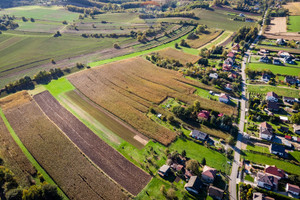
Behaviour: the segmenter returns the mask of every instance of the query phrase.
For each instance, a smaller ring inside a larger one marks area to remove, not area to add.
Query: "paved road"
[[[241,69],[242,81],[241,86],[242,84],[242,97],[240,101],[241,105],[240,110],[240,114],[239,131],[237,139],[236,146],[233,148],[235,152],[234,157],[234,161],[232,165],[232,172],[230,176],[229,189],[230,195],[230,199],[233,200],[238,200],[236,188],[236,184],[240,182],[240,180],[238,176],[238,171],[240,158],[240,154],[243,140],[244,124],[245,123],[246,103],[247,99],[246,98],[246,75],[245,71],[246,67],[247,59],[250,59],[250,50],[248,50],[247,53],[249,56],[248,58],[245,56],[242,63]],[[262,34],[262,27],[259,32],[257,37],[252,44],[256,44]],[[266,13],[265,14],[262,25],[263,24],[264,24]]]

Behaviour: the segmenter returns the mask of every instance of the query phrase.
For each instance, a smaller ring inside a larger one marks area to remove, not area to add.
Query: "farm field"
[[[185,102],[192,103],[196,100],[201,101],[202,108],[210,108],[211,101],[210,100],[192,95],[195,89],[187,84],[197,85],[197,82],[185,78],[180,74],[174,71],[159,68],[142,58],[134,58],[112,63],[80,72],[72,75],[68,77],[71,83],[85,95],[93,101],[129,124],[145,135],[158,141],[164,144],[168,144],[175,139],[175,133],[168,130],[153,122],[147,118],[146,114],[151,106],[156,107],[168,97],[173,97]],[[236,110],[231,107],[215,101],[214,109],[229,115],[234,114]]]
[[[263,63],[256,62],[254,63],[249,63],[249,65],[248,67],[253,70],[256,70],[261,71],[265,69],[269,69],[270,70],[275,74],[287,75],[294,76],[296,73],[296,75],[300,73],[300,67],[297,65],[282,66],[280,65],[267,64]]]
[[[30,186],[30,181],[29,183],[28,177],[32,177],[32,176],[36,175],[37,171],[36,170],[19,147],[10,134],[3,121],[1,117],[0,118],[0,155],[1,159],[3,159],[8,168],[16,175],[17,180],[23,187]]]
[[[285,5],[283,5],[283,7],[289,10],[291,16],[292,15],[300,15],[300,2],[290,2]]]
[[[289,16],[289,19],[288,32],[300,32],[300,16]]]
[[[111,180],[94,166],[83,155],[74,145],[44,114],[33,99],[29,96],[27,92],[20,92],[9,96],[0,100],[0,105],[11,126],[26,147],[40,164],[55,181],[67,195],[71,199],[127,199],[127,196],[116,183]]]
[[[82,123],[73,115],[60,105],[59,102],[48,92],[46,91],[34,96],[35,100],[39,106],[48,117],[69,137],[71,141],[105,173],[132,194],[137,195],[147,184],[151,180],[150,176],[130,162],[126,159],[120,154],[102,140],[89,129]]]
[[[265,85],[256,86],[258,85],[248,85],[248,87],[247,88],[249,93],[254,93],[267,94],[267,92],[272,91],[276,93],[277,95],[282,96],[298,98],[299,97],[299,93],[300,91],[297,89],[288,88]]]
[[[207,30],[209,31],[208,33],[204,33],[196,35],[199,37],[199,38],[191,40],[192,39],[187,39],[186,41],[190,47],[197,49],[202,46],[210,42],[222,34],[223,32],[224,31],[220,30],[210,29],[212,30]]]
[[[271,25],[268,25],[267,29],[266,30],[266,34],[284,33],[285,33],[287,29],[286,21],[286,17],[273,17],[271,21]]]
[[[221,45],[225,44],[223,45],[227,45],[227,40],[231,38],[229,37],[234,33],[230,31],[224,31],[221,35],[207,44],[199,48],[200,49],[205,48],[209,49],[213,46]]]
[[[201,58],[198,56],[189,54],[182,52],[182,51],[171,48],[166,48],[157,52],[160,56],[161,56],[168,59],[173,60],[177,60],[181,63],[185,65],[185,64],[190,63],[195,63]]]
[[[243,156],[246,157],[244,158],[255,163],[269,165],[275,165],[280,169],[282,169],[289,173],[300,175],[300,166],[295,165],[285,161],[283,161],[276,159],[263,155],[247,152],[243,152],[247,155]]]

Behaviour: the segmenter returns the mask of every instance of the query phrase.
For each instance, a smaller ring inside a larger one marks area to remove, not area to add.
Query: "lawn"
[[[299,163],[300,161],[300,152],[298,151],[292,151],[294,152],[290,152],[288,153],[294,157],[294,159],[296,159]]]
[[[289,16],[289,19],[288,32],[300,32],[300,16]]]
[[[276,159],[263,155],[247,152],[244,153],[247,155],[243,156],[246,159],[255,163],[269,165],[277,165],[275,166],[286,171],[289,173],[300,175],[300,166],[295,165],[290,163],[289,162]]]
[[[248,174],[247,174],[244,179],[247,181],[252,182],[254,182],[254,178]]]
[[[53,80],[48,84],[44,86],[52,95],[56,97],[61,94],[75,89],[75,88],[65,77],[54,80]]]
[[[269,149],[266,147],[259,146],[255,146],[247,145],[247,150],[250,150],[263,153],[269,153]]]
[[[265,69],[269,69],[271,71],[275,74],[287,75],[294,76],[299,74],[300,72],[299,62],[297,65],[295,65],[281,66],[277,65],[261,63],[257,62],[253,63],[249,63],[249,65],[248,67],[253,70],[256,70],[261,71]]]
[[[290,97],[299,98],[299,90],[290,88],[283,88],[274,86],[266,85],[262,85],[258,86],[254,85],[248,85],[248,87],[247,88],[249,93],[255,93],[266,94],[268,92],[272,91],[276,93],[277,95],[281,96],[285,96]]]

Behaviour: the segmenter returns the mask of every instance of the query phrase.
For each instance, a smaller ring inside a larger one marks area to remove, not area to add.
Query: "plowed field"
[[[107,144],[97,136],[80,121],[66,109],[60,105],[58,101],[47,91],[46,91],[34,96],[35,101],[37,102],[40,107],[51,120],[71,139],[73,143],[77,145],[82,152],[87,156],[109,176],[131,193],[137,195],[147,184],[151,178],[148,174],[130,162],[114,149]]]
[[[0,100],[0,105],[10,124],[27,149],[67,195],[71,199],[93,200],[106,199],[113,199],[117,200],[122,199],[127,199],[128,197],[117,184],[110,179],[102,172],[92,164],[64,134],[60,129],[51,122],[27,92],[19,92]]]
[[[199,97],[193,94],[195,90],[192,85],[199,85],[197,81],[186,79],[179,73],[177,72],[157,67],[143,58],[138,57],[108,64],[80,72],[72,75],[68,78],[74,86],[90,99],[99,105],[124,121],[145,135],[166,145],[172,142],[176,138],[175,133],[165,128],[150,120],[146,115],[151,106],[156,107],[168,97],[178,98],[182,102],[192,103],[196,100],[200,100],[201,107],[209,109],[213,103],[214,107],[213,109],[228,115],[236,114],[236,110],[229,106],[224,104]]]

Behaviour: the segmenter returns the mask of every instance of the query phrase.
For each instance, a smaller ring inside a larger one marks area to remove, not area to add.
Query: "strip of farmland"
[[[46,91],[34,96],[34,99],[49,118],[71,139],[73,143],[77,145],[82,152],[86,155],[109,176],[131,193],[137,195],[147,184],[151,178],[148,174],[133,164],[125,158],[118,152],[107,144],[96,135],[80,121],[66,109],[60,105],[58,101],[47,91]]]
[[[28,186],[30,186],[29,179],[27,178],[36,174],[36,171],[30,162],[17,144],[14,140],[10,134],[3,121],[1,117],[0,118],[0,153],[1,157],[12,172],[16,175],[17,181],[17,182],[22,184],[23,187]]]
[[[47,117],[27,92],[20,92],[9,96],[0,100],[0,105],[7,119],[14,130],[25,146],[39,163],[47,172],[67,195],[71,199],[87,199],[91,200],[108,199],[113,199],[117,200],[122,199],[127,199],[128,197],[117,184],[110,179],[102,172],[93,165],[75,146]]]
[[[160,142],[165,145],[170,144],[176,137],[175,133],[149,119],[146,114],[148,113],[150,107],[156,107],[168,97],[178,98],[181,101],[192,104],[194,101],[199,100],[202,108],[211,109],[212,102],[214,106],[214,110],[221,112],[228,115],[232,115],[236,114],[236,109],[222,103],[203,98],[193,94],[195,90],[194,86],[199,86],[197,81],[186,79],[178,72],[157,67],[150,62],[140,57],[129,59],[107,64],[102,66],[83,71],[72,75],[68,77],[72,84],[82,93],[94,102],[121,119],[145,135]]]
[[[158,51],[159,55],[166,58],[173,60],[177,60],[183,64],[191,63],[195,63],[201,58],[198,56],[186,53],[183,52],[172,48],[165,48],[165,49]]]

